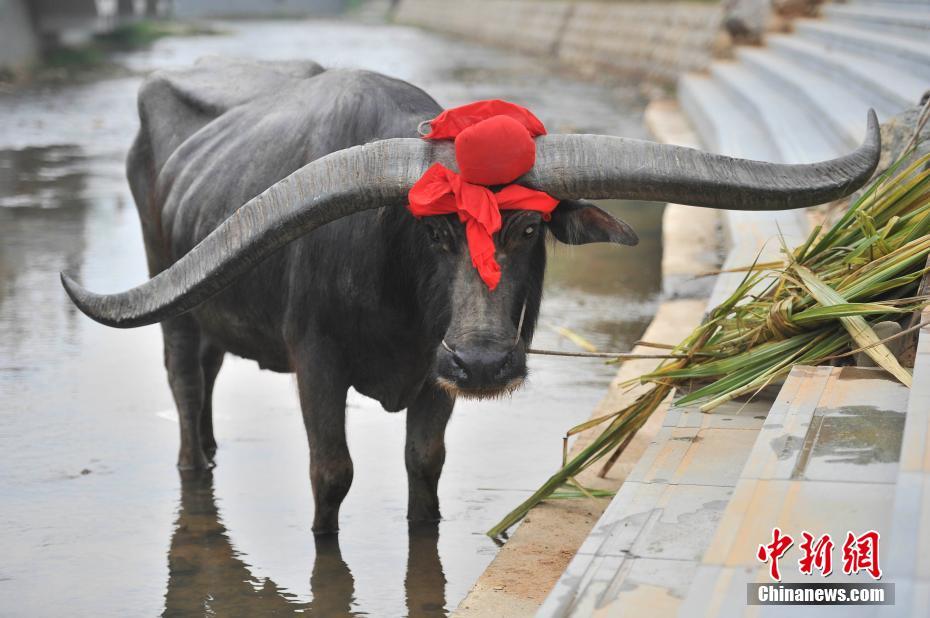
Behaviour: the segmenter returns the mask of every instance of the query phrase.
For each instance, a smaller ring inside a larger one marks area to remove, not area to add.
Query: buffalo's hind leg
[[[217,445],[214,434],[213,421],[213,391],[216,379],[223,363],[225,351],[204,339],[201,344],[200,358],[204,379],[204,393],[200,423],[200,437],[202,448],[207,458],[212,461],[217,449]]]
[[[162,322],[165,361],[169,382],[178,412],[180,429],[180,447],[177,467],[183,472],[200,471],[207,469],[208,465],[202,446],[201,437],[201,421],[205,390],[204,372],[200,357],[201,331],[191,316],[181,316]]]
[[[310,449],[310,474],[315,506],[313,532],[317,535],[338,533],[338,516],[340,507],[351,485],[353,477],[353,466],[346,440],[345,425],[345,410],[348,385],[342,374],[335,368],[338,364],[334,356],[318,350],[312,353],[308,350],[301,350],[300,356],[294,358],[300,401]]]
[[[425,386],[407,412],[405,460],[408,478],[408,520],[415,522],[436,521],[440,519],[438,492],[438,484],[445,458],[444,432],[454,406],[454,397],[435,385],[431,384]]]

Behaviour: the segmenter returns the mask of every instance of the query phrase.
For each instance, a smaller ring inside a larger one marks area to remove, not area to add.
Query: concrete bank
[[[549,501],[540,504],[527,515],[454,613],[459,616],[531,616],[544,600],[610,501],[606,499]],[[643,341],[677,343],[699,324],[707,305],[712,278],[698,279],[699,275],[718,268],[723,247],[719,212],[711,210],[671,204],[666,207],[663,219],[663,278],[667,300],[660,305],[653,320],[643,336]],[[660,408],[636,435],[605,479],[597,476],[598,466],[588,469],[577,478],[584,486],[617,491],[661,427],[665,408]],[[659,141],[694,146],[697,140],[673,101],[659,101],[650,105],[646,114],[647,125]],[[591,418],[602,416],[631,403],[642,391],[642,387],[627,389],[620,384],[654,368],[656,361],[640,360],[623,364],[603,400],[592,413]],[[570,452],[573,457],[603,428],[598,427],[578,436]],[[647,348],[635,348],[646,354]]]
[[[555,58],[589,75],[605,73],[642,76],[671,85],[682,72],[706,69],[714,56],[727,53],[730,38],[720,30],[724,14],[718,3],[673,2],[615,3],[592,1],[486,0],[452,3],[442,0],[402,0],[396,15],[396,21],[496,45]]]

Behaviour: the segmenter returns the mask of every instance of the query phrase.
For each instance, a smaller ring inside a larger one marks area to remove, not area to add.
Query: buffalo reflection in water
[[[203,478],[182,480],[180,507],[169,551],[169,575],[163,616],[217,615],[222,616],[255,616],[298,613],[325,618],[365,615],[364,609],[355,608],[355,588],[352,573],[342,557],[337,535],[316,537],[314,566],[310,578],[312,601],[302,602],[269,579],[261,581],[254,577],[233,546],[216,506],[212,477],[208,474]],[[438,552],[438,524],[433,524],[410,526],[407,571],[405,580],[407,612],[409,616],[445,616],[445,578]]]

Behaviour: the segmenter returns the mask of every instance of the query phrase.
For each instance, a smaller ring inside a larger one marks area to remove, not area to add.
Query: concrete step
[[[737,157],[769,161],[778,161],[779,154],[765,130],[731,100],[721,85],[708,77],[697,74],[687,74],[679,81],[679,102],[694,126],[705,148],[715,152]]]
[[[807,40],[793,35],[770,35],[767,39],[768,48],[781,56],[792,59],[810,70],[842,82],[847,87],[856,91],[859,96],[877,110],[880,116],[888,117],[918,103],[922,95],[930,86],[927,80],[919,78],[892,65],[862,56],[858,56],[816,40]]]
[[[711,76],[724,86],[728,93],[755,122],[764,127],[780,154],[780,160],[787,163],[805,163],[834,158],[846,150],[827,123],[814,121],[801,105],[789,95],[745,65],[734,62],[716,62],[711,67]]]
[[[538,617],[641,616],[674,618],[734,490],[734,486],[755,442],[772,401],[768,392],[749,402],[731,402],[706,415],[694,406],[668,409],[663,419],[663,424],[537,613]]]
[[[830,124],[830,133],[838,138],[840,148],[854,148],[865,138],[866,116],[871,104],[850,89],[805,68],[796,62],[785,58],[765,49],[744,47],[737,49],[737,58],[750,68],[773,83],[782,93],[790,95],[807,112],[812,122]]]
[[[930,539],[930,330],[923,328],[920,333],[911,389],[903,433],[900,458],[892,512],[893,516],[885,566],[888,580],[896,583],[895,608],[885,608],[878,616],[925,616],[930,598],[930,555],[926,550],[926,543],[915,542],[914,539]],[[930,310],[924,310],[921,321],[930,320]]]
[[[930,5],[918,6],[897,5],[887,4],[883,6],[877,6],[850,4],[827,4],[822,7],[822,15],[831,22],[849,24],[865,29],[876,31],[880,33],[889,33],[926,40],[930,40]]]
[[[893,532],[892,514],[909,390],[877,369],[818,367],[795,367],[773,403],[770,390],[748,403],[729,402],[709,415],[692,406],[668,409],[658,432],[540,610],[539,616],[684,616],[756,616],[758,608],[746,607],[746,581],[765,581],[767,566],[756,559],[755,548],[770,539],[774,525],[798,539],[802,530],[829,534],[841,545],[847,530]],[[785,581],[811,581],[798,571],[792,558],[781,563]],[[871,607],[859,612],[844,608],[844,616],[871,615]],[[869,577],[863,573],[847,580],[862,581]],[[777,615],[798,615],[797,607]],[[908,530],[921,532],[914,523]]]
[[[845,24],[838,24],[816,19],[798,19],[794,25],[796,33],[805,39],[818,41],[856,54],[873,58],[899,68],[930,82],[930,41],[926,41],[874,32]]]
[[[694,575],[679,615],[712,617],[826,615],[801,608],[765,608],[761,613],[746,605],[746,583],[768,581],[768,565],[758,561],[754,548],[771,540],[774,526],[798,540],[781,562],[781,575],[784,582],[810,582],[812,576],[800,573],[797,562],[801,532],[806,530],[817,536],[828,533],[835,542],[834,565],[840,564],[841,549],[848,530],[860,534],[872,529],[881,533],[883,557],[894,556],[885,543],[888,536],[896,536],[893,500],[899,488],[899,467],[904,465],[902,449],[909,390],[879,369],[798,366],[793,369],[767,416],[748,457]],[[875,616],[875,608],[845,607],[839,616]],[[846,576],[836,572],[831,580],[849,582],[871,581],[866,573]],[[922,530],[919,522],[910,522],[907,540],[914,546]],[[896,603],[894,616],[926,616],[916,607],[905,609]],[[898,577],[885,577],[899,585]]]

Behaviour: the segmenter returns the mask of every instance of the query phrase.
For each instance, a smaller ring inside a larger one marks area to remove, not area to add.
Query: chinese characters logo
[[[878,532],[871,530],[859,536],[849,530],[842,548],[842,572],[850,576],[865,570],[876,581],[883,576],[879,563],[879,544],[880,536]],[[817,537],[806,531],[801,531],[802,541],[798,546],[802,554],[798,562],[799,573],[810,575],[816,570],[824,578],[833,572],[833,557],[834,543],[829,534]],[[772,543],[759,545],[756,555],[758,561],[769,564],[769,575],[775,581],[781,581],[779,561],[794,543],[794,539],[776,527],[772,532]]]

